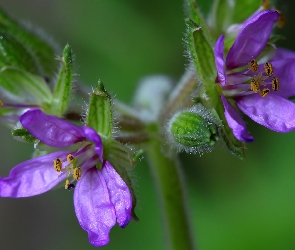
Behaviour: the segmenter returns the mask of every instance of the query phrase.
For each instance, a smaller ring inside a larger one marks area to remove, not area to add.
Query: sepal
[[[32,143],[36,142],[36,138],[33,136],[32,136],[30,132],[24,128],[17,128],[12,131],[12,136],[16,137],[14,138],[19,138],[27,142],[31,142]]]
[[[86,116],[86,126],[92,127],[99,134],[105,138],[111,138],[113,130],[112,104],[110,95],[107,92],[105,88],[103,82],[99,81],[96,87],[90,95],[90,100]]]
[[[208,80],[208,79],[215,80],[216,74],[215,59],[212,46],[206,37],[203,28],[195,23],[190,19],[186,19],[187,29],[187,40],[190,56],[195,66],[196,71],[198,76],[201,81]]]
[[[72,64],[73,60],[72,51],[70,45],[67,44],[64,49],[63,52],[62,57],[58,57],[57,59],[61,62],[61,65],[53,94],[54,98],[52,104],[52,110],[55,115],[60,116],[65,112],[68,106],[69,101],[70,97],[70,93],[72,88],[72,81],[73,75]]]

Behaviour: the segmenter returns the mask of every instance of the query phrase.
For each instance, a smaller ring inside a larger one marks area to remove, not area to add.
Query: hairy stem
[[[184,184],[180,174],[179,163],[178,159],[171,159],[165,156],[161,151],[161,141],[155,140],[147,151],[148,156],[157,187],[162,209],[162,216],[164,220],[168,249],[179,250],[188,250],[195,249],[194,244],[194,240],[192,236],[189,216],[186,210],[186,201],[184,189]]]

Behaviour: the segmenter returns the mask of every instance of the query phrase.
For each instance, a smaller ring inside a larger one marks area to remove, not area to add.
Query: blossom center
[[[67,179],[65,183],[65,189],[70,190],[74,188],[76,186],[72,183],[76,181],[77,181],[81,178],[82,174],[82,171],[78,164],[78,158],[74,157],[74,155],[72,154],[68,154],[66,158],[68,163],[63,166],[63,163],[61,158],[58,158],[54,160],[54,170],[59,173],[59,176],[64,173],[65,173],[67,177],[71,176],[73,177],[72,181],[70,181]]]
[[[259,93],[261,97],[265,97],[269,94],[271,90],[267,87],[269,79],[273,76],[274,72],[273,65],[269,62],[265,63],[264,66],[264,72],[259,72],[257,71],[259,66],[256,60],[257,59],[252,59],[249,64],[249,70],[253,72],[254,73],[258,72],[258,73],[259,74],[254,75],[250,82],[250,89],[255,93]],[[271,81],[272,89],[273,91],[277,91],[279,88],[279,80],[277,77],[273,77]],[[265,87],[260,87],[263,86]]]

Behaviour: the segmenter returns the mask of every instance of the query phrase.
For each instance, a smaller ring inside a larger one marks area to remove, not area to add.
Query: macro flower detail
[[[89,242],[96,247],[108,244],[110,229],[114,226],[117,220],[120,227],[124,227],[130,222],[133,207],[131,194],[128,186],[123,180],[113,167],[112,164],[103,157],[103,145],[101,137],[97,134],[95,130],[87,126],[79,127],[72,124],[62,119],[44,114],[40,109],[32,109],[23,114],[20,119],[21,124],[36,138],[46,145],[53,147],[68,147],[66,146],[78,147],[73,151],[58,151],[23,162],[13,168],[7,178],[0,178],[0,196],[14,198],[34,196],[45,192],[53,188],[61,182],[65,181],[65,189],[69,190],[74,189],[74,204],[76,215],[81,226],[88,234]]]
[[[295,104],[287,99],[295,95],[295,80],[294,76],[295,64],[294,53],[279,49],[276,49],[275,54],[267,53],[266,46],[273,46],[268,44],[273,26],[280,16],[278,12],[273,10],[267,10],[261,12],[247,20],[237,36],[225,59],[224,58],[224,35],[220,36],[216,43],[214,50],[215,60],[217,71],[217,76],[216,81],[219,85],[221,98],[225,109],[225,117],[235,136],[238,140],[248,142],[253,141],[253,137],[248,132],[245,123],[239,113],[232,105],[235,103],[240,110],[256,122],[272,130],[279,132],[288,132],[295,129]]]

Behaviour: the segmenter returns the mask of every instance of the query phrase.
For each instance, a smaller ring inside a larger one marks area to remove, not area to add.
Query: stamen
[[[3,103],[0,99],[0,109],[3,105]]]
[[[273,67],[271,63],[269,62],[268,62],[264,64],[264,70],[267,76],[269,76],[269,77],[273,75]]]
[[[58,158],[54,160],[54,170],[58,172],[60,172],[62,169],[62,160],[59,158]]]
[[[82,173],[82,172],[81,168],[74,168],[73,171],[73,178],[78,181],[81,177]]]
[[[264,88],[264,89],[260,91],[260,95],[264,98],[265,97],[269,94],[270,90],[269,88]]]
[[[75,158],[72,154],[68,154],[70,155],[67,155],[67,161],[71,163],[75,160]]]
[[[75,185],[73,184],[67,179],[65,185],[65,189],[66,189],[70,191],[71,189],[75,188]]]
[[[254,78],[252,78],[250,83],[251,89],[253,92],[258,93],[260,90],[260,85],[259,81]]]
[[[277,91],[279,88],[280,87],[279,80],[277,77],[273,77],[272,82],[272,89],[273,91]]]
[[[257,59],[252,59],[249,64],[249,67],[252,72],[257,72],[258,68],[258,64],[256,60]]]

